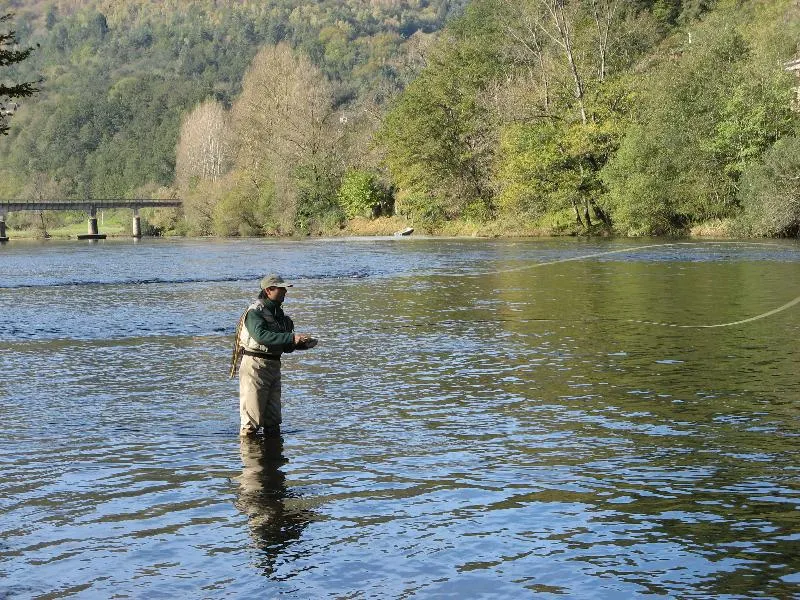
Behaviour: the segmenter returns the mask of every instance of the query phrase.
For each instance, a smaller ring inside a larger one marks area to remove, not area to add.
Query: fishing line
[[[740,320],[726,323],[709,324],[699,325],[686,325],[667,323],[654,322],[638,320],[626,320],[626,322],[631,322],[651,325],[680,328],[715,328],[733,326],[748,323],[768,317],[783,311],[794,306],[800,302],[800,296],[777,308],[755,316]]]
[[[577,261],[581,261],[613,254],[628,253],[647,249],[663,247],[684,246],[703,246],[704,244],[696,242],[673,242],[669,243],[663,243],[629,247],[595,253],[564,258],[555,260],[536,263],[512,268],[479,273],[459,274],[455,274],[452,276],[470,277],[474,277],[515,272],[563,263]],[[719,241],[710,244],[717,245],[725,244],[766,246],[771,248],[784,249],[775,244],[752,242]]]
[[[735,321],[723,323],[693,325],[689,324],[679,324],[630,319],[626,319],[625,322],[667,327],[702,329],[728,327],[753,322],[782,312],[800,303],[800,295],[779,307],[751,317]],[[703,244],[691,242],[675,242],[634,247],[609,251],[576,257],[572,257],[516,268],[515,271],[542,266],[547,266],[577,260],[594,258],[617,253],[622,253],[630,251],[669,246],[680,246],[684,245],[703,246]],[[739,245],[755,245],[777,247],[773,244],[752,242],[726,242],[722,241],[712,243],[716,245],[726,244]]]
[[[724,241],[716,241],[706,244],[695,242],[671,242],[629,247],[583,255],[564,258],[511,268],[478,273],[460,274],[442,274],[446,276],[471,277],[480,277],[499,274],[516,272],[569,262],[580,261],[616,254],[627,253],[656,248],[681,246],[734,245],[764,246],[783,249],[775,244],[756,242]],[[689,324],[679,324],[630,319],[619,319],[617,321],[667,327],[700,329],[728,327],[753,322],[782,312],[800,303],[800,296],[799,296],[776,308],[754,316],[735,321],[723,323],[693,325]]]

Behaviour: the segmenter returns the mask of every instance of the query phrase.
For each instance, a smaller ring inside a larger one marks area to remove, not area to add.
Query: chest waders
[[[280,321],[268,310],[267,311],[262,303],[258,302],[251,305],[244,311],[237,324],[233,344],[231,362],[229,373],[229,378],[235,377],[239,369],[244,351],[250,349],[242,343],[243,333],[246,334],[247,341],[254,342],[245,328],[245,321],[248,313],[252,310],[257,310],[267,323],[270,330],[278,332],[291,332],[293,328],[292,320],[287,317],[283,316]],[[267,353],[280,355],[282,350],[279,346],[263,347],[257,347],[259,351],[266,351]]]

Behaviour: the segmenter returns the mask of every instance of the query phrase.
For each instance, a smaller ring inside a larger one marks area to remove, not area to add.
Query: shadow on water
[[[291,501],[299,499],[286,484],[286,475],[280,468],[288,462],[283,452],[283,440],[279,437],[259,437],[241,438],[240,447],[242,466],[242,473],[236,480],[238,488],[234,505],[248,517],[250,534],[255,547],[262,552],[258,561],[258,567],[266,577],[276,577],[276,572],[282,560],[291,560],[290,548],[299,540],[305,527],[313,520],[313,513]]]

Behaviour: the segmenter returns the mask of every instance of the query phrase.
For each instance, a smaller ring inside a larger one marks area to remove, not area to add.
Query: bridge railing
[[[176,207],[182,205],[182,199],[96,199],[74,200],[0,200],[0,213],[6,213],[15,211],[36,210],[80,210],[89,211],[108,208],[127,208],[134,209],[148,207]]]

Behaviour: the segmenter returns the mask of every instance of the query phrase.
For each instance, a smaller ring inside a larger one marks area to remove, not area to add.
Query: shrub
[[[800,235],[800,137],[787,137],[781,139],[769,150],[764,154],[761,161],[745,171],[740,189],[740,201],[743,207],[743,213],[737,224],[741,231],[751,235],[796,237]]]
[[[375,217],[390,214],[392,206],[391,199],[391,194],[379,181],[374,173],[362,170],[350,170],[344,176],[337,194],[337,199],[339,204],[349,220],[356,217]]]

